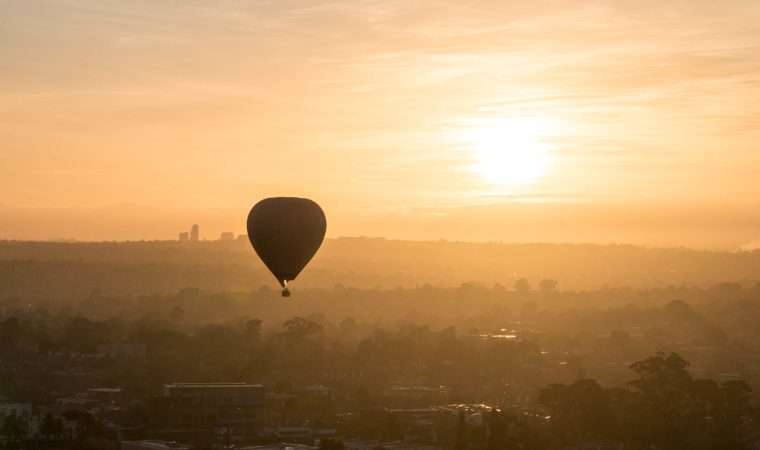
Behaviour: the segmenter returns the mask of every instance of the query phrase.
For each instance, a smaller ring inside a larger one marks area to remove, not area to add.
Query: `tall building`
[[[190,240],[196,242],[199,240],[199,227],[197,224],[193,224],[191,229],[190,236]]]
[[[187,232],[182,232],[180,233],[179,234],[179,241],[188,241],[189,239],[189,233]]]
[[[225,241],[233,241],[234,239],[234,233],[230,232],[222,232],[220,238],[220,240]]]

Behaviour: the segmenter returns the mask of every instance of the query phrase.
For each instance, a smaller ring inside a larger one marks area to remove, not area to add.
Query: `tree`
[[[70,318],[63,331],[62,342],[70,348],[81,353],[93,353],[97,350],[97,345],[106,342],[108,336],[109,330],[104,322],[98,322],[79,317]]]
[[[351,317],[349,317],[340,322],[339,327],[340,333],[342,337],[353,337],[357,333],[358,327],[357,323],[355,319]]]
[[[630,385],[640,392],[643,400],[663,410],[672,412],[685,411],[689,405],[691,389],[693,380],[687,369],[689,363],[674,352],[666,356],[662,351],[642,361],[635,362],[629,367],[639,375],[639,379],[631,381]]]
[[[319,450],[345,450],[345,444],[340,440],[332,439],[328,438],[320,439],[319,446]]]
[[[745,416],[753,410],[750,404],[752,388],[743,380],[732,380],[721,383],[721,388],[723,404],[723,408],[722,412],[725,419],[733,426],[737,426],[741,423],[741,418]]]
[[[721,428],[720,433],[714,433],[719,435],[724,449],[739,449],[744,448],[745,435],[746,431],[743,425],[743,419],[751,414],[753,410],[750,404],[751,398],[751,388],[745,381],[739,380],[725,381],[720,386],[720,406],[717,414],[716,421]]]
[[[262,324],[263,322],[259,319],[251,319],[246,322],[245,327],[245,333],[247,338],[252,342],[259,342],[261,339]]]
[[[9,317],[0,324],[0,346],[7,345],[13,345],[19,340],[21,333],[21,326],[19,320],[15,317]]]
[[[527,279],[523,278],[520,278],[515,282],[514,287],[515,291],[522,294],[529,292],[531,288],[529,283]]]
[[[557,384],[550,385],[540,393],[539,398],[540,403],[549,407],[551,412],[551,421],[554,434],[563,444],[571,444],[578,445],[590,442],[597,443],[609,441],[613,434],[614,423],[606,391],[594,380],[588,379],[579,379],[571,385]]]
[[[491,410],[488,426],[488,437],[487,450],[506,450],[508,446],[506,430],[506,426],[501,419],[499,412],[495,408]]]
[[[63,413],[63,416],[68,420],[73,420],[77,421],[77,439],[76,448],[81,449],[111,449],[118,448],[118,440],[114,431],[108,428],[101,422],[94,418],[92,414],[75,410],[70,410]]]
[[[550,293],[555,291],[558,285],[558,281],[551,279],[544,279],[539,283],[539,287],[542,292],[546,293]]]
[[[629,333],[625,331],[619,330],[613,330],[609,336],[610,343],[616,347],[621,348],[626,348],[630,346],[633,341]]]
[[[465,413],[464,409],[460,409],[458,414],[458,418],[456,434],[453,450],[465,450],[468,448],[467,435],[467,430],[465,417]]]
[[[2,433],[5,437],[5,441],[14,443],[20,440],[24,437],[25,433],[25,424],[20,418],[15,415],[9,415],[5,417],[2,426]]]
[[[705,420],[704,401],[696,395],[693,379],[686,369],[690,364],[676,353],[665,355],[662,351],[644,360],[633,363],[630,368],[639,375],[638,379],[628,383],[638,392],[642,407],[646,410],[648,438],[651,442],[665,447],[688,448],[687,439],[690,429],[698,429],[697,423]]]
[[[665,312],[666,316],[670,321],[677,322],[692,322],[698,319],[699,315],[693,310],[689,304],[681,300],[673,300],[665,305]]]
[[[48,440],[55,435],[56,431],[56,422],[54,417],[51,413],[47,413],[44,417],[42,422],[40,425],[40,432],[44,439]]]
[[[382,424],[382,434],[381,436],[383,440],[399,440],[403,438],[403,430],[401,425],[397,416],[393,414],[386,414],[385,419]]]
[[[282,336],[289,340],[298,341],[318,336],[322,334],[324,328],[319,323],[299,317],[295,317],[283,323],[283,329]]]
[[[169,314],[169,316],[173,321],[180,322],[182,321],[185,315],[185,311],[180,305],[173,307]]]

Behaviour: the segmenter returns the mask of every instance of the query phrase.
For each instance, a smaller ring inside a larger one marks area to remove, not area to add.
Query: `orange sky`
[[[59,231],[52,219],[62,207],[81,224],[114,204],[137,203],[134,220],[150,222],[152,211],[164,209],[164,215],[184,224],[186,214],[172,214],[175,208],[201,216],[225,209],[227,217],[244,216],[254,201],[274,194],[313,197],[329,212],[332,234],[376,234],[422,238],[430,215],[462,214],[463,207],[525,201],[544,201],[545,214],[563,214],[568,202],[607,206],[581,208],[588,219],[614,228],[616,211],[690,211],[668,215],[644,240],[631,236],[632,241],[698,245],[731,244],[760,237],[760,223],[750,211],[760,206],[760,3],[754,0],[710,1],[446,1],[352,0],[348,1],[118,0],[0,1],[0,172],[0,238],[168,238],[170,232],[157,226],[155,233],[128,223],[129,217],[103,224],[96,234],[86,226]],[[573,234],[527,234],[531,227],[462,232],[459,221],[432,228],[430,238],[573,240]],[[660,229],[694,228],[694,217],[726,214],[719,227],[691,231],[702,237],[678,241],[679,231],[658,235]],[[212,230],[235,227],[230,218]]]

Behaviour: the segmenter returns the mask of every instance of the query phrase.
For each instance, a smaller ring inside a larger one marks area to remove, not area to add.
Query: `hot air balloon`
[[[248,237],[255,251],[283,288],[282,293],[283,297],[290,297],[288,282],[294,280],[316,253],[324,238],[326,230],[326,219],[324,213],[318,204],[310,199],[290,197],[266,198],[255,204],[248,215],[247,224]]]

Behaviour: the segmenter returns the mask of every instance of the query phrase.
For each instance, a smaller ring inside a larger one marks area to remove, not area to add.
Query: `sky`
[[[661,245],[732,246],[760,238],[760,97],[760,4],[755,0],[589,1],[211,0],[1,0],[0,9],[0,238],[171,239],[189,219],[207,224],[208,236],[229,229],[240,233],[247,210],[262,197],[295,195],[317,200],[329,215],[328,235],[380,235],[413,239],[629,241]],[[584,233],[560,228],[570,214]],[[532,226],[539,215],[546,228]]]

